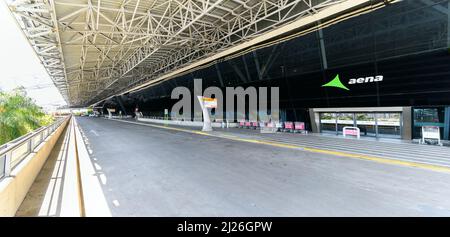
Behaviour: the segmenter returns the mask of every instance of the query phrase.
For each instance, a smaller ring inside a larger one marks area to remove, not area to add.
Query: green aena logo
[[[348,85],[361,84],[371,83],[375,82],[379,82],[383,81],[384,77],[381,75],[377,76],[371,76],[367,77],[353,78],[348,81]],[[334,78],[334,79],[327,83],[321,86],[324,87],[333,87],[338,88],[349,91],[350,90],[347,86],[342,83],[340,79],[339,74],[337,74]]]

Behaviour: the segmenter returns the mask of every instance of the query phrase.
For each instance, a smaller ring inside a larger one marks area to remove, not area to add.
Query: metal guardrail
[[[70,118],[70,116],[65,117],[57,119],[53,124],[39,128],[32,132],[11,141],[5,144],[0,146],[0,179],[9,176],[12,170],[39,145],[61,125],[64,121]]]

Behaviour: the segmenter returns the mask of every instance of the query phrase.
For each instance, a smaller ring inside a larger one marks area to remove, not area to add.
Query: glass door
[[[354,125],[354,113],[339,113],[337,117],[337,128],[338,134],[343,134],[343,128],[346,127],[353,127]]]
[[[401,121],[401,113],[378,113],[377,116],[378,133],[378,137],[393,138],[401,138],[401,130],[402,126]]]
[[[357,112],[359,113],[320,113],[320,131],[323,133],[327,133],[341,135],[344,127],[359,127],[362,136],[388,138],[401,138],[402,128],[402,114],[400,113],[389,112],[383,113]]]
[[[320,128],[322,133],[331,133],[336,134],[336,113],[320,113]]]
[[[441,134],[441,138],[443,138],[443,136],[445,128],[445,110],[442,106],[441,108],[418,108],[413,110],[413,138],[422,138],[422,126],[439,126],[440,128]]]
[[[355,117],[357,126],[360,130],[361,134],[361,136],[366,136],[375,137],[377,136],[376,125],[376,114],[372,113],[356,113]]]

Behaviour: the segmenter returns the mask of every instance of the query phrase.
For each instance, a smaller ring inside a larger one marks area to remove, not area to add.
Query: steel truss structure
[[[8,5],[24,33],[67,103],[74,107],[86,106],[137,85],[153,80],[159,76],[247,41],[264,33],[300,18],[316,14],[333,5],[340,4],[349,0],[131,0],[7,0]]]

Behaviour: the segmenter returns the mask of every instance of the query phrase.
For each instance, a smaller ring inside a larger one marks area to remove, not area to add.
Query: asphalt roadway
[[[264,144],[257,144],[133,124],[99,118],[77,117],[78,123],[86,139],[87,146],[101,182],[103,191],[113,216],[450,216],[450,173],[356,159],[271,146]]]

